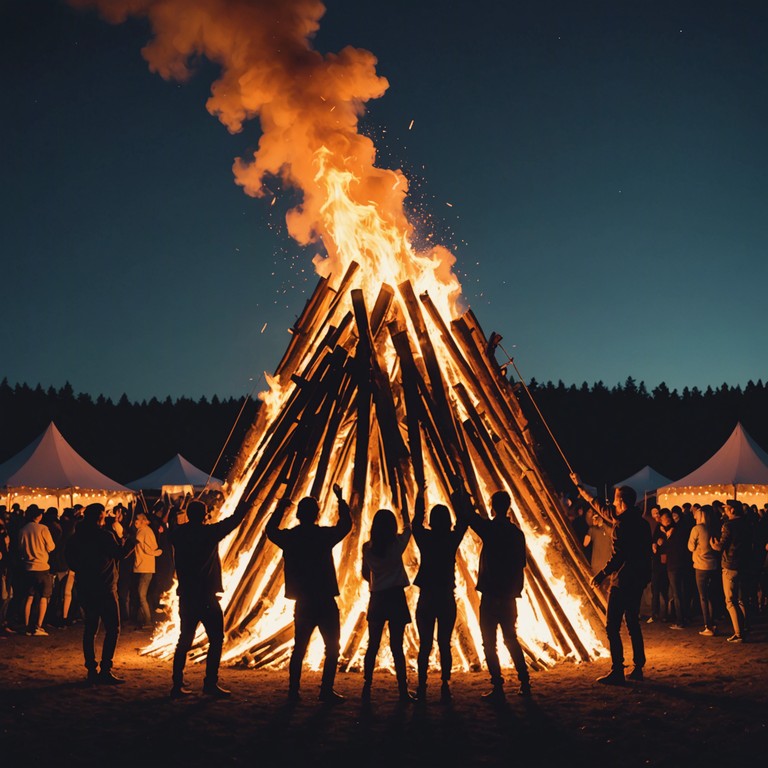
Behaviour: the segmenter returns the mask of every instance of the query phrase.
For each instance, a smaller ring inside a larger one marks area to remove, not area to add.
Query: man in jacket
[[[606,629],[611,657],[612,667],[610,673],[597,679],[599,683],[610,685],[621,685],[625,683],[623,646],[620,633],[622,620],[626,622],[632,645],[634,667],[628,678],[638,681],[643,679],[643,669],[646,660],[642,633],[639,618],[640,603],[644,589],[650,581],[651,569],[651,535],[650,526],[636,507],[636,492],[629,486],[622,486],[615,489],[613,506],[602,504],[584,488],[578,476],[572,472],[571,478],[580,494],[598,514],[614,526],[612,536],[612,549],[609,561],[592,579],[592,586],[598,586],[610,575],[610,582],[606,620]]]
[[[720,537],[711,539],[710,544],[713,549],[722,552],[721,562],[723,589],[726,606],[733,626],[733,635],[727,638],[728,643],[742,643],[745,635],[745,616],[741,590],[744,572],[749,566],[752,553],[752,530],[749,522],[743,514],[743,508],[741,502],[735,499],[726,501],[725,506],[726,519],[723,524]]]
[[[272,542],[282,549],[283,555],[286,597],[295,600],[294,619],[294,646],[289,664],[289,699],[294,702],[299,699],[301,668],[314,627],[319,629],[325,645],[325,655],[319,699],[326,703],[338,703],[345,698],[333,690],[340,649],[340,619],[336,596],[340,594],[331,550],[351,531],[352,521],[349,507],[338,484],[332,487],[338,501],[338,522],[332,526],[317,526],[319,503],[313,496],[305,497],[297,505],[298,526],[281,530],[280,522],[291,503],[290,499],[281,499],[266,525],[266,534]]]
[[[178,585],[180,633],[173,661],[171,698],[177,698],[191,694],[191,690],[185,686],[183,676],[187,655],[192,645],[198,625],[202,623],[209,641],[203,690],[205,694],[219,698],[229,696],[231,692],[218,684],[218,675],[224,640],[223,615],[218,596],[223,592],[221,563],[218,550],[219,542],[240,525],[250,507],[250,502],[243,499],[230,517],[213,524],[204,524],[208,511],[204,501],[194,500],[189,502],[186,512],[188,523],[175,525],[170,529],[170,538],[174,548],[175,562]]]
[[[455,496],[457,513],[465,515],[468,524],[482,541],[482,545],[476,589],[481,595],[479,618],[485,659],[491,679],[492,689],[483,696],[493,702],[503,701],[505,696],[497,647],[497,631],[501,628],[503,638],[512,658],[520,684],[518,693],[524,697],[531,694],[530,679],[523,652],[516,633],[517,609],[516,600],[521,596],[524,583],[524,570],[526,563],[526,546],[523,531],[508,517],[512,500],[506,491],[497,491],[491,497],[490,518],[481,517],[466,503],[459,502],[460,495]]]
[[[115,521],[110,528],[105,526],[105,509],[102,504],[94,503],[85,508],[83,520],[79,523],[67,544],[66,553],[68,563],[75,572],[75,585],[84,614],[83,649],[88,683],[116,685],[125,682],[112,673],[113,659],[120,632],[120,620],[117,590],[119,562],[131,553],[135,545],[135,539],[124,539],[121,523]],[[96,665],[95,638],[100,621],[103,625],[105,634],[100,665]]]

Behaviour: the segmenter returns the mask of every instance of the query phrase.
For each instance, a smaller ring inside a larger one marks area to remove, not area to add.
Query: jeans
[[[695,573],[697,589],[699,594],[703,619],[705,628],[712,628],[713,624],[713,615],[712,611],[713,603],[713,587],[715,579],[718,574],[718,570],[704,570],[696,569]]]
[[[321,686],[322,690],[329,691],[333,688],[340,650],[340,624],[339,611],[335,598],[331,596],[324,599],[300,599],[296,601],[294,613],[294,646],[289,664],[289,690],[298,692],[300,683],[302,665],[312,633],[317,626],[325,645],[325,656]]]
[[[686,588],[686,576],[684,568],[677,568],[675,569],[668,569],[669,587],[669,602],[674,603],[675,615],[675,620],[678,625],[685,626],[688,622],[689,617],[687,589]]]
[[[639,621],[639,610],[644,586],[618,586],[612,585],[609,592],[606,620],[606,631],[609,643],[613,671],[623,674],[624,664],[623,646],[620,634],[622,619],[624,619],[629,633],[633,651],[633,662],[635,667],[642,668],[645,664],[644,643]]]
[[[441,680],[446,681],[450,680],[452,667],[451,639],[456,619],[457,613],[455,598],[452,591],[438,595],[422,592],[419,597],[416,610],[416,621],[419,637],[418,666],[418,677],[420,686],[426,684],[428,667],[433,643],[435,624],[437,624],[437,637],[441,668]]]
[[[153,573],[133,573],[134,591],[136,599],[136,622],[138,626],[144,627],[152,623],[150,610],[147,597],[150,584],[154,575]]]
[[[524,655],[516,634],[517,608],[516,599],[510,596],[501,597],[483,594],[480,605],[479,620],[485,658],[492,684],[497,687],[503,683],[497,649],[497,628],[501,628],[503,638],[512,658],[520,683],[527,683],[529,679],[529,673],[525,662]]]
[[[722,580],[726,606],[732,623],[734,634],[741,636],[744,631],[745,620],[744,607],[740,593],[741,581],[740,572],[722,567]]]
[[[95,673],[97,666],[95,651],[95,638],[101,621],[105,632],[100,666],[102,671],[109,671],[112,667],[113,659],[120,631],[120,621],[117,592],[111,592],[106,594],[96,595],[80,594],[80,600],[84,615],[83,648],[86,669]]]
[[[209,645],[206,661],[205,687],[214,687],[218,682],[218,672],[222,653],[224,632],[223,625],[223,614],[216,594],[207,596],[179,597],[180,634],[174,654],[172,678],[175,686],[183,685],[183,674],[187,655],[193,643],[198,624],[202,623],[208,637]]]

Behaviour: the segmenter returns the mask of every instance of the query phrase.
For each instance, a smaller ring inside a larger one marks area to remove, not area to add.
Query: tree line
[[[538,413],[534,401],[570,465],[589,483],[600,487],[618,482],[648,464],[674,481],[702,464],[723,444],[739,421],[758,444],[768,451],[768,384],[749,382],[744,388],[724,384],[718,388],[671,390],[663,383],[650,390],[630,377],[623,383],[610,388],[601,382],[591,384],[540,383],[532,379],[526,389],[521,382],[514,383],[516,394],[528,419],[542,465],[558,488],[569,489],[567,466]],[[60,388],[11,384],[5,379],[0,384],[0,462],[5,461],[27,445],[54,421],[73,448],[95,467],[119,482],[129,482],[153,470],[179,452],[199,468],[224,478],[233,463],[246,432],[254,420],[259,402],[251,398],[154,398],[131,403],[125,394],[116,402],[102,395],[76,394],[68,382]]]
[[[662,383],[649,391],[644,383],[628,377],[624,383],[609,388],[601,380],[591,386],[584,382],[580,386],[531,380],[527,387],[530,397],[520,382],[515,383],[516,392],[538,446],[539,457],[556,486],[566,489],[570,486],[566,464],[538,414],[535,403],[571,466],[589,483],[601,489],[619,482],[647,465],[674,481],[696,469],[722,447],[739,421],[759,446],[768,452],[768,384],[751,381],[743,388],[726,384],[704,390],[686,387],[680,392]]]

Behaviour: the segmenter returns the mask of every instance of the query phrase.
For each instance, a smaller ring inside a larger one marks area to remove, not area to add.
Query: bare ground
[[[136,630],[122,633],[114,671],[126,679],[124,686],[85,688],[78,627],[52,631],[50,637],[8,636],[0,642],[0,761],[2,765],[61,766],[289,766],[310,765],[415,766],[705,766],[764,761],[768,748],[768,622],[764,616],[745,645],[728,644],[724,633],[714,638],[699,637],[696,626],[677,633],[664,624],[644,625],[648,659],[645,682],[607,689],[593,681],[609,667],[606,661],[578,665],[566,663],[532,676],[534,694],[529,700],[516,696],[512,685],[506,706],[492,707],[480,698],[488,686],[486,673],[458,673],[453,680],[454,703],[448,707],[438,702],[439,680],[433,680],[434,701],[412,705],[398,704],[393,676],[386,672],[377,673],[371,706],[362,706],[360,674],[339,674],[336,687],[348,700],[332,708],[316,702],[318,673],[304,673],[303,700],[292,709],[285,704],[286,672],[224,668],[220,680],[234,692],[229,700],[212,700],[199,694],[181,701],[169,700],[170,662],[139,656],[138,649],[149,636]],[[198,691],[202,681],[202,666],[190,666],[187,678]]]

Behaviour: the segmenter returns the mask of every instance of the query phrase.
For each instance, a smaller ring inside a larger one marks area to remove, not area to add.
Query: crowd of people
[[[222,500],[220,495],[210,499],[159,499],[150,507],[88,505],[69,508],[0,507],[0,637],[10,632],[44,637],[50,628],[83,624],[83,652],[88,684],[120,684],[111,667],[122,624],[145,630],[166,613],[161,601],[177,577],[180,633],[173,661],[171,698],[182,698],[193,693],[183,678],[187,657],[201,623],[209,642],[203,693],[217,698],[231,695],[217,680],[225,630],[219,598],[223,590],[218,544],[242,523],[251,505],[244,497],[230,516],[209,524],[210,513]],[[634,666],[628,678],[642,681],[645,656],[640,620],[642,605],[648,605],[646,623],[665,622],[675,631],[699,620],[703,637],[714,637],[725,620],[730,621],[728,643],[745,642],[757,613],[768,609],[768,504],[760,510],[735,500],[640,511],[632,488],[617,487],[612,505],[598,500],[572,475],[578,494],[589,506],[570,503],[572,525],[593,571],[592,585],[599,590],[608,582],[606,628],[612,660],[611,672],[597,680],[606,684],[625,684],[621,625],[625,622],[631,639]],[[423,488],[417,494],[413,518],[408,508],[376,511],[361,553],[362,575],[369,585],[368,642],[363,664],[363,700],[369,700],[382,636],[386,626],[401,701],[426,700],[428,668],[436,629],[440,664],[442,702],[451,701],[452,638],[457,612],[454,590],[456,553],[469,527],[482,543],[476,587],[480,594],[479,619],[485,660],[491,680],[490,701],[500,702],[506,698],[497,647],[499,631],[515,666],[521,696],[531,695],[530,676],[516,632],[517,601],[523,591],[526,550],[524,533],[510,518],[511,498],[503,489],[490,496],[488,516],[478,514],[458,477],[448,505],[435,504],[427,517]],[[326,648],[319,700],[336,704],[345,698],[333,689],[340,647],[339,591],[332,551],[352,530],[352,514],[339,486],[334,486],[339,518],[335,525],[318,526],[319,502],[309,495],[296,504],[296,526],[281,527],[292,499],[279,499],[266,526],[266,535],[283,553],[286,596],[294,601],[294,645],[288,671],[288,701],[299,701],[302,666],[312,632],[318,628]],[[411,584],[402,559],[412,537],[420,554],[415,584],[420,589],[415,615],[419,639],[417,692],[409,690],[404,647],[405,628],[413,621],[404,590]],[[104,632],[100,660],[94,643],[100,626]]]
[[[651,579],[642,597],[643,619],[649,624],[660,622],[677,632],[696,624],[701,637],[724,635],[730,643],[745,642],[757,615],[768,610],[768,505],[750,505],[733,499],[705,504],[687,503],[669,508],[652,505],[644,515],[651,528]],[[572,528],[596,574],[603,567],[611,554],[611,525],[590,507],[568,501]]]

